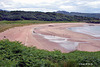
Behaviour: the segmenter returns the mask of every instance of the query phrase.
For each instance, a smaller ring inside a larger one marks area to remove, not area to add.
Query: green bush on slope
[[[76,51],[69,53],[60,53],[62,52],[55,50],[57,51],[50,51],[52,52],[45,50],[41,50],[34,47],[27,47],[22,44],[21,43],[16,41],[12,42],[11,42],[8,40],[1,40],[0,43],[0,66],[7,67],[74,67],[72,66],[77,67],[83,67],[84,65],[79,65],[80,63],[85,64],[85,65],[85,67],[99,67],[100,63],[100,51],[98,52],[90,52]],[[87,63],[91,63],[94,65],[86,65],[86,64]]]

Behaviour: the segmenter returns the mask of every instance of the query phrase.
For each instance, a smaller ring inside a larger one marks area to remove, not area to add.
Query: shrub
[[[99,67],[100,65],[100,51],[96,52],[88,52],[80,51],[76,51],[69,53],[61,53],[60,51],[56,50],[57,51],[53,51],[49,52],[51,51],[37,49],[36,47],[27,47],[22,44],[21,43],[17,41],[11,42],[8,40],[1,40],[0,43],[0,66],[3,67],[74,67],[72,66],[77,67],[83,67],[84,65],[81,64],[85,64],[85,66],[87,67]],[[88,64],[91,63],[94,65],[86,65],[87,64]]]

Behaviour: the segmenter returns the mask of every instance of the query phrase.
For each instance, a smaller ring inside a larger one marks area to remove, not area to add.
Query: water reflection
[[[44,37],[46,39],[47,39],[52,42],[58,43],[61,47],[63,47],[68,50],[71,51],[77,50],[76,49],[79,43],[78,42],[74,42],[66,40],[69,38],[66,38],[55,36],[48,35],[38,34]]]

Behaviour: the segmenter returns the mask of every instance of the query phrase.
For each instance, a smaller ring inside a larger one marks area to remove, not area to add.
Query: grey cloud
[[[46,10],[47,8],[48,12],[50,10],[63,10],[74,12],[74,11],[77,12],[99,12],[100,10],[100,8],[99,7],[95,8],[91,7],[91,5],[89,5],[91,2],[100,1],[100,0],[56,0],[55,2],[51,3],[47,2],[49,3],[45,2],[45,1],[38,4],[33,4],[35,3],[31,4],[33,3],[29,4],[31,3],[26,3],[18,2],[11,0],[0,0],[0,9],[9,9],[7,10],[14,9],[25,9],[29,8],[27,9],[33,8],[33,12],[36,8],[39,9],[41,12],[44,8]],[[59,7],[63,7],[61,6],[67,6],[65,7],[70,6],[74,8],[70,10],[69,9],[68,7],[68,9],[66,8],[67,9],[61,8]],[[93,5],[95,5],[94,3]]]

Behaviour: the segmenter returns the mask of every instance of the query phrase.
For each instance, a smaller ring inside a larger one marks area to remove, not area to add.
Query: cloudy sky
[[[19,10],[32,11],[36,11],[51,12],[61,10],[72,12],[77,12],[92,13],[100,13],[100,0],[0,0],[0,9],[7,10],[11,10],[9,11],[14,10]]]

